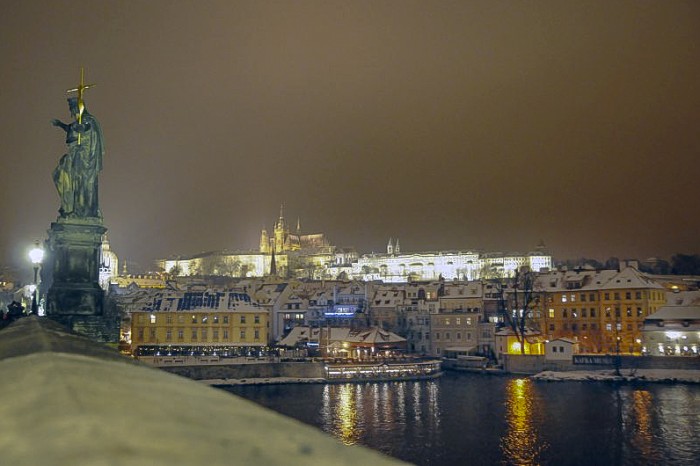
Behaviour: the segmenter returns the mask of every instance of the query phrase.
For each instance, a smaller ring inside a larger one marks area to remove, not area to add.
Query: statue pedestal
[[[103,319],[104,303],[104,292],[99,284],[99,270],[102,238],[106,230],[102,223],[102,219],[97,217],[85,218],[60,218],[52,224],[48,234],[48,263],[50,286],[47,296],[47,316],[80,333],[99,341],[116,341],[118,337],[118,326],[113,330],[114,324]]]

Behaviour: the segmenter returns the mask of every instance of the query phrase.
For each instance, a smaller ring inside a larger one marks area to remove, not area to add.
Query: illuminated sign
[[[357,305],[350,305],[345,304],[341,305],[335,305],[324,313],[326,317],[337,317],[346,318],[353,317],[357,310]]]

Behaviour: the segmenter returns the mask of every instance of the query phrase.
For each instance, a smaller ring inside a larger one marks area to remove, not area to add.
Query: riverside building
[[[248,294],[233,292],[208,291],[204,292],[171,292],[155,292],[152,300],[140,309],[132,312],[131,327],[131,342],[132,354],[139,356],[169,356],[184,355],[229,357],[259,355],[266,353],[268,345],[269,321],[269,312],[258,304],[252,302]]]

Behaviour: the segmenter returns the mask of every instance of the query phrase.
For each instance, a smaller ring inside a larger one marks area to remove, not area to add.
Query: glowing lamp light
[[[32,263],[36,265],[38,265],[42,263],[44,255],[44,250],[40,247],[38,242],[37,242],[35,247],[31,249],[29,253],[29,257]]]
[[[511,351],[516,352],[520,352],[521,350],[521,343],[519,342],[513,342],[511,345]]]

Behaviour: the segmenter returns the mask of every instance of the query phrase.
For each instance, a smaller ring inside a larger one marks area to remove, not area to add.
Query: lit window
[[[610,323],[606,323],[606,330],[608,331],[612,331],[612,324]]]
[[[550,308],[548,311],[549,318],[554,318],[555,316],[555,312],[553,308]]]
[[[191,320],[191,322],[196,324],[197,323],[197,319],[196,315],[192,315]]]
[[[155,324],[156,322],[156,315],[154,314],[150,314],[150,322],[151,324]]]
[[[208,321],[208,317],[207,315],[203,315],[201,320],[202,324],[206,324]]]
[[[561,297],[561,301],[564,303],[568,302],[567,301],[567,297],[566,295],[562,295]]]

